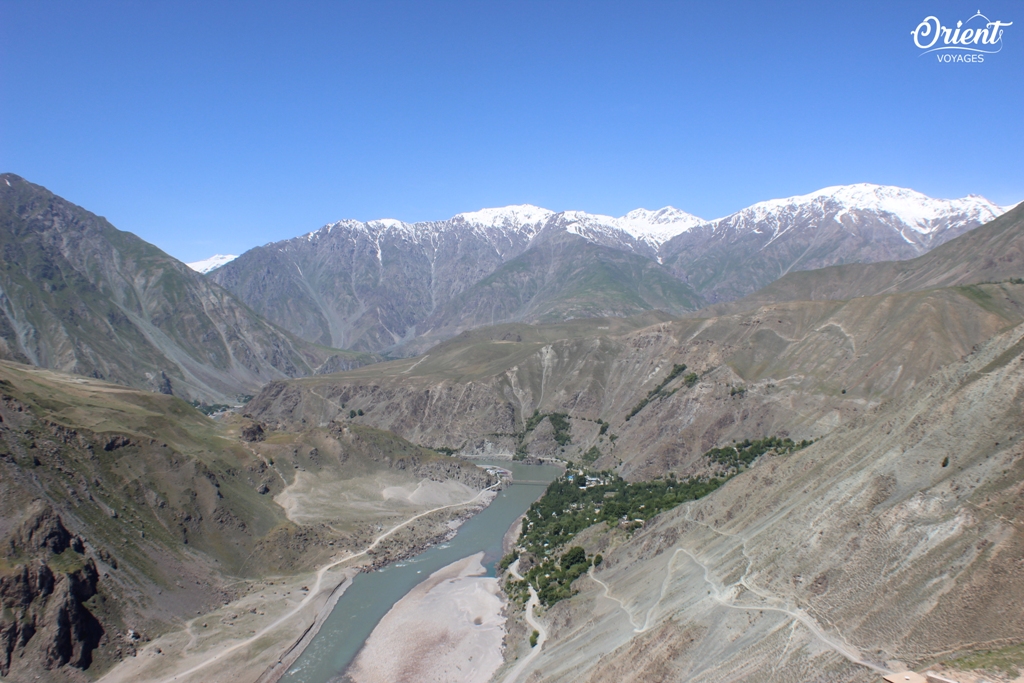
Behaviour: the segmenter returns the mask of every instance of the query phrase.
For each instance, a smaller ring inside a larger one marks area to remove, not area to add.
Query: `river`
[[[549,465],[525,465],[508,461],[474,461],[482,465],[494,465],[513,471],[513,484],[500,492],[488,507],[464,523],[451,541],[430,548],[417,556],[391,565],[381,570],[358,575],[342,596],[320,630],[297,660],[279,680],[283,683],[325,683],[339,676],[351,662],[377,624],[396,602],[431,573],[460,559],[483,551],[488,575],[494,576],[495,565],[501,556],[503,536],[513,522],[541,496],[549,483],[562,473],[561,467]]]

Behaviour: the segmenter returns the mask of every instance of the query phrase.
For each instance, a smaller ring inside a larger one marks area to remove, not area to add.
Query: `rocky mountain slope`
[[[963,361],[954,362],[895,399],[867,411],[808,448],[786,456],[766,456],[713,494],[660,515],[634,536],[617,529],[594,528],[579,537],[589,553],[603,553],[604,561],[594,575],[577,580],[578,595],[556,605],[539,618],[547,637],[526,681],[626,681],[683,680],[703,682],[876,681],[886,672],[921,668],[971,652],[995,650],[1024,640],[1024,460],[1020,429],[1024,398],[1024,326],[1018,325],[994,338]]]
[[[0,357],[203,400],[236,401],[239,394],[250,394],[269,380],[357,366],[370,360],[351,353],[320,347],[305,342],[266,322],[225,290],[143,240],[11,173],[0,176]]]
[[[597,317],[626,317],[643,311],[658,310],[677,314],[699,308],[703,301],[688,286],[673,278],[658,263],[637,254],[606,246],[574,233],[545,228],[544,234],[535,239],[530,249],[499,267],[496,271],[468,288],[437,309],[415,328],[418,336],[402,345],[400,355],[413,355],[463,331],[510,321],[537,323]]]
[[[238,624],[229,615],[199,618],[245,597],[268,576],[280,583],[297,574],[296,593],[309,579],[302,574],[340,551],[364,550],[381,524],[392,524],[435,504],[418,502],[407,494],[425,488],[458,502],[493,482],[482,470],[368,427],[308,429],[288,434],[272,433],[253,421],[237,417],[213,421],[177,398],[0,360],[0,675],[15,680],[90,680],[123,660],[130,660],[147,640],[197,621],[181,642],[194,650],[210,646],[204,639]],[[281,655],[308,624],[297,618],[263,640],[261,651],[269,657]],[[396,549],[383,544],[367,561],[382,561],[437,534],[429,525],[409,532]],[[258,611],[280,609],[282,605],[267,603]],[[384,488],[407,495],[381,496]],[[331,491],[331,500],[321,500],[322,491]],[[447,531],[447,516],[437,522]],[[157,668],[166,673],[170,660]]]
[[[657,322],[647,328],[597,319],[543,326],[507,325],[463,333],[418,358],[375,365],[346,373],[268,385],[247,407],[261,419],[280,424],[322,423],[363,409],[354,421],[393,431],[417,443],[471,453],[494,452],[598,458],[597,466],[617,466],[627,477],[646,478],[670,472],[683,475],[700,471],[703,452],[727,440],[782,435],[798,439],[819,437],[881,402],[896,398],[945,365],[957,361],[997,333],[1024,320],[1024,283],[1007,280],[1001,283],[933,288],[848,299],[734,304],[737,312]],[[985,227],[959,237],[918,261],[843,268],[878,270],[885,276],[910,268],[926,283],[958,283],[965,264],[1008,263],[1003,270],[986,269],[975,280],[1011,273],[1024,226],[1019,208]],[[533,413],[567,415],[571,442],[558,443],[549,418],[528,429]],[[896,289],[897,279],[864,278],[880,290]],[[684,364],[692,378],[669,373]]]
[[[953,240],[922,256],[905,261],[870,264],[852,264],[804,272],[791,273],[756,293],[730,304],[709,309],[713,313],[745,309],[784,301],[841,299],[887,293],[919,291],[934,288],[1018,279],[1024,276],[1024,203],[996,219]]]
[[[1024,283],[1013,265],[1024,223],[1016,211],[911,263],[878,264],[863,297],[759,301],[682,319],[583,319],[544,325],[507,324],[465,331],[419,356],[330,375],[270,383],[246,408],[275,428],[333,422],[386,428],[414,442],[469,454],[552,456],[619,472],[629,480],[710,475],[721,469],[704,454],[734,441],[774,436],[818,440],[795,454],[765,456],[708,497],[661,514],[642,529],[593,527],[574,539],[605,560],[597,571],[573,584],[578,594],[539,615],[544,631],[525,680],[874,681],[884,672],[921,667],[969,653],[1022,642],[1024,582],[1024,458],[1019,431],[1024,395]],[[506,652],[507,672],[528,653],[531,627],[518,626]]]
[[[372,351],[391,349],[425,332],[456,331],[478,324],[516,320],[534,321],[576,313],[593,315],[605,311],[630,314],[661,306],[673,311],[692,310],[699,299],[652,262],[665,235],[700,220],[669,207],[658,212],[634,212],[620,219],[575,213],[558,214],[532,206],[514,206],[457,215],[448,221],[408,224],[393,220],[337,222],[305,236],[253,249],[209,275],[270,320],[306,339],[335,347]],[[590,265],[608,263],[599,276],[586,281],[574,259],[582,256]],[[495,306],[494,295],[510,297]],[[553,282],[563,289],[542,291]],[[525,255],[534,246],[538,253]],[[565,239],[570,234],[583,240]]]
[[[916,665],[1024,637],[1020,422],[1024,333],[1024,282],[1019,271],[1022,209],[951,240],[995,209],[973,198],[945,204],[889,188],[840,188],[754,207],[743,216],[707,223],[671,208],[613,218],[524,206],[465,214],[441,223],[345,222],[249,253],[204,277],[147,244],[16,176],[0,176],[0,354],[80,373],[76,376],[0,360],[0,674],[17,679],[40,675],[84,681],[115,666],[116,681],[164,678],[169,670],[217,676],[245,664],[263,670],[315,619],[345,575],[337,553],[347,550],[379,565],[449,531],[447,512],[376,544],[376,533],[433,506],[458,507],[493,479],[450,453],[554,457],[617,471],[630,480],[718,472],[704,453],[735,440],[773,436],[820,441],[790,456],[767,456],[712,495],[654,518],[641,533],[593,527],[578,539],[606,563],[547,614],[534,679],[866,680],[902,661]],[[673,316],[790,271],[820,263],[905,256],[949,241],[915,260],[786,275],[769,294],[679,319]],[[190,397],[223,397],[264,385],[242,415],[210,420],[173,396],[108,384],[86,374]],[[268,323],[215,282],[222,282],[296,335],[358,348],[424,352],[418,357],[358,367],[368,356],[315,346]],[[160,635],[138,658],[139,642]]]
[[[882,401],[897,397],[943,366],[964,357],[976,345],[1024,319],[1024,285],[997,284],[838,301],[785,303],[720,317],[671,320],[633,330],[609,320],[579,320],[551,326],[504,325],[465,333],[416,358],[379,364],[344,373],[268,384],[246,408],[255,416],[274,425],[318,424],[337,419],[389,429],[416,443],[472,453],[551,455],[576,460],[597,455],[597,467],[616,467],[628,478],[648,478],[672,472],[683,476],[701,471],[703,452],[728,440],[780,435],[816,439]],[[528,427],[534,415],[566,414],[570,443],[557,443],[550,419]],[[686,372],[671,375],[677,365],[687,365]],[[363,410],[363,416],[349,417],[351,410]]]
[[[912,258],[1000,214],[1002,209],[979,197],[940,201],[905,189],[866,185],[827,188],[807,196],[764,202],[722,219],[708,222],[669,206],[658,211],[639,209],[619,218],[570,211],[557,213],[531,206],[513,206],[462,214],[447,221],[409,224],[394,220],[337,222],[305,236],[252,249],[209,275],[260,313],[304,339],[336,347],[410,355],[463,330],[477,326],[516,321],[539,322],[570,316],[629,315],[656,308],[679,314],[709,302],[734,300],[762,287],[788,272],[837,264]],[[589,246],[574,246],[571,237],[582,238]]]
[[[1004,209],[977,195],[955,200],[934,199],[909,189],[865,184],[824,188],[811,194],[762,202],[728,216],[690,229],[661,245],[660,256],[670,270],[710,302],[729,301],[759,290],[789,272],[818,269],[839,264],[896,261],[914,258],[1002,214]]]

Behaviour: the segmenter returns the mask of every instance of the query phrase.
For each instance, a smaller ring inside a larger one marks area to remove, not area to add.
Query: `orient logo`
[[[985,55],[998,53],[1002,50],[1004,28],[1012,26],[1013,22],[993,21],[979,11],[966,21],[957,21],[955,27],[945,26],[936,16],[927,16],[911,33],[916,47],[922,50],[921,55],[935,53],[939,63],[984,63]]]

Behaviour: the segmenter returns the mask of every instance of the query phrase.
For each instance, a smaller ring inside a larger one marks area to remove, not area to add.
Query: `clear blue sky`
[[[619,215],[637,207],[675,206],[709,219],[761,200],[859,181],[907,186],[941,198],[980,193],[1001,204],[1024,200],[1024,2],[981,0],[982,13],[1013,24],[1004,35],[1004,49],[981,64],[939,64],[933,55],[919,56],[909,33],[929,13],[952,24],[977,12],[980,1],[826,2],[367,2],[0,2],[0,170],[23,175],[187,261],[294,236],[341,218],[428,220],[489,206],[522,203]]]

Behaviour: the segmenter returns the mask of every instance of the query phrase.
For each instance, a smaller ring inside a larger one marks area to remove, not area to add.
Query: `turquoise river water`
[[[500,558],[503,536],[515,519],[542,495],[548,484],[563,472],[560,467],[549,465],[525,465],[507,461],[477,462],[484,465],[495,465],[513,471],[513,485],[499,492],[489,506],[462,525],[452,540],[430,548],[415,557],[390,565],[382,570],[358,575],[338,601],[333,611],[312,641],[281,679],[281,683],[326,683],[340,676],[378,623],[394,604],[416,585],[440,568],[481,551],[485,553],[483,562],[490,576],[494,576],[495,565]]]

